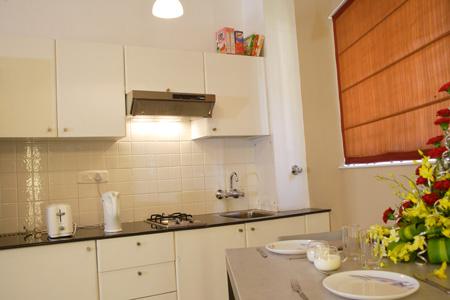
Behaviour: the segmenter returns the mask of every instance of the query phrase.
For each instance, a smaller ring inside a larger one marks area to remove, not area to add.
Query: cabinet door
[[[125,135],[125,110],[124,77],[123,46],[117,45],[87,43],[68,41],[56,41],[57,69],[57,92],[58,114],[58,135],[62,137],[119,137]]]
[[[307,215],[305,217],[306,229],[306,233],[312,233],[329,232],[330,230],[330,216],[328,212],[324,213],[320,213]]]
[[[0,299],[29,300],[27,299],[44,300],[77,299],[91,300],[98,299],[97,273],[96,266],[95,241],[89,241],[87,242],[82,242],[25,248],[6,250],[0,251]]]
[[[301,234],[305,233],[305,218],[302,216],[298,217],[294,217],[263,221],[258,222],[246,223],[247,247],[254,247],[263,246],[267,244],[272,242],[277,241],[280,236],[290,235]]]
[[[245,247],[245,240],[244,225],[235,225],[231,226],[227,226],[175,232],[177,284],[178,284],[178,300],[228,300],[228,295],[225,255],[225,250],[231,248],[238,248]]]
[[[56,98],[55,75],[55,40],[19,38],[12,38],[1,37],[0,42],[0,137],[56,137]]]
[[[193,138],[199,138],[207,136],[251,136],[268,135],[269,131],[266,90],[265,75],[264,58],[260,57],[250,57],[235,55],[236,56],[210,53],[205,53],[205,83],[206,93],[211,93],[216,95],[216,102],[213,111],[212,119],[202,119],[193,121],[193,125],[192,134]]]
[[[204,93],[204,83],[203,54],[199,52],[195,52],[168,50],[163,50],[145,47],[138,47],[126,46],[125,51],[126,81],[126,91],[137,90],[160,91],[165,91],[169,89],[174,92]]]

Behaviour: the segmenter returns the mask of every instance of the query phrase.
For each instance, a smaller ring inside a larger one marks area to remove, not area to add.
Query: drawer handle
[[[239,232],[243,232],[243,229],[241,228],[238,229]]]
[[[255,231],[255,228],[253,227],[251,227],[251,231]]]
[[[88,246],[89,247],[86,247],[87,252],[89,252],[93,249],[92,248]]]
[[[138,276],[142,276],[142,272],[140,271],[137,272]]]
[[[136,243],[137,246],[141,246],[141,243],[139,242]]]

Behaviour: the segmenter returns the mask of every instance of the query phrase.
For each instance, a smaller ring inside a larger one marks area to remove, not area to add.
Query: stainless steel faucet
[[[234,187],[234,182],[237,183],[239,182],[239,177],[237,173],[238,172],[233,171],[230,176],[230,190],[224,190],[226,191],[219,189],[216,193],[216,197],[217,199],[230,198],[228,197],[237,198],[244,197],[245,195],[244,191],[239,191],[238,189]]]

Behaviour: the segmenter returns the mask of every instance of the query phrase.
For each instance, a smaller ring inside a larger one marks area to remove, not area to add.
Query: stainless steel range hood
[[[142,91],[134,90],[127,94],[126,100],[127,112],[128,115],[137,116],[153,115],[154,116],[175,116],[198,117],[204,117],[209,118],[212,116],[212,112],[215,102],[215,95],[209,94],[180,93],[168,92]]]

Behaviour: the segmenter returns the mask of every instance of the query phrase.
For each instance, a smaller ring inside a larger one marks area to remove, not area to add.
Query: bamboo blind
[[[341,112],[342,130],[346,163],[360,163],[418,158],[417,149],[423,149],[428,138],[440,134],[439,128],[433,125],[436,110],[450,106],[450,95],[436,92],[440,86],[450,80],[450,0],[349,0],[333,17]]]

